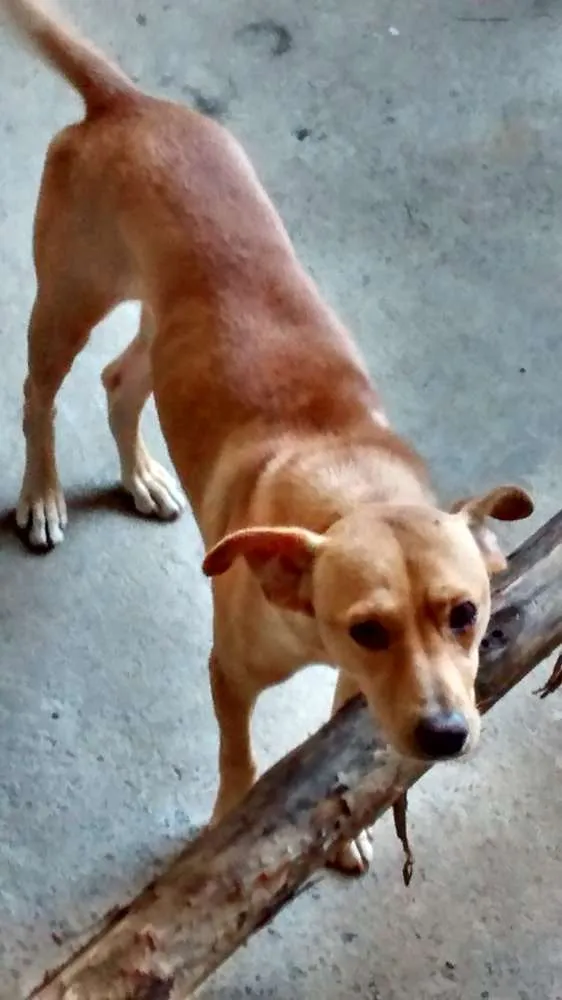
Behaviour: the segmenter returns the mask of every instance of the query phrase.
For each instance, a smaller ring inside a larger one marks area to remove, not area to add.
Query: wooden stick
[[[395,755],[379,741],[364,702],[359,698],[347,704],[335,718],[263,776],[243,804],[220,824],[188,845],[175,863],[130,905],[113,914],[105,929],[60,971],[49,975],[32,995],[35,1000],[183,1000],[244,942],[276,914],[324,864],[334,844],[373,824],[429,768]],[[562,643],[562,511],[514,553],[495,593],[493,617],[482,647],[477,696],[485,713],[536,665]],[[406,835],[404,808],[395,815],[400,836]]]

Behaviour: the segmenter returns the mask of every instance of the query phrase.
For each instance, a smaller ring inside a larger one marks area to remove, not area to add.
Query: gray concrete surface
[[[447,497],[509,477],[531,486],[538,500],[532,528],[562,505],[562,403],[560,397],[562,282],[562,10],[551,0],[345,0],[243,0],[227,5],[217,0],[122,0],[117,4],[84,0],[76,6],[81,23],[151,90],[194,101],[224,118],[247,146],[287,221],[296,244],[328,296],[358,334],[396,424],[423,448]],[[71,502],[71,527],[64,547],[44,560],[27,555],[12,534],[11,515],[21,475],[20,386],[24,370],[25,328],[33,290],[29,234],[44,150],[52,132],[79,113],[75,96],[0,32],[0,471],[0,831],[0,999],[17,1000],[114,904],[135,892],[208,814],[215,786],[216,737],[206,677],[210,616],[208,591],[199,573],[201,545],[190,516],[167,528],[128,517],[114,488],[118,466],[105,422],[98,371],[126,340],[134,326],[134,308],[122,309],[99,331],[64,389],[59,408],[61,469]],[[562,824],[562,701],[532,699],[536,679],[517,690],[487,721],[482,747],[472,762],[435,771],[411,798],[412,831],[419,867],[410,892],[400,884],[400,853],[388,822],[377,831],[375,872],[359,885],[329,879],[287,911],[202,990],[205,1000],[253,998],[348,1000],[562,1000]],[[258,710],[256,740],[264,766],[316,727],[327,711],[332,678],[315,669],[267,697]],[[165,453],[152,413],[147,426],[157,452]],[[509,545],[531,528],[505,533]],[[278,31],[247,27],[270,21]]]

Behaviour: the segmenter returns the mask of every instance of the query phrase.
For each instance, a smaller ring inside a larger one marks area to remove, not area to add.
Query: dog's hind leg
[[[47,155],[35,217],[34,234],[34,258],[37,281],[37,293],[29,324],[28,341],[28,368],[24,391],[24,433],[26,441],[25,472],[16,514],[17,524],[32,549],[44,551],[61,542],[66,524],[65,503],[57,472],[54,428],[56,396],[77,355],[86,344],[93,328],[122,300],[126,277],[123,252],[120,248],[110,256],[110,244],[101,239],[97,213],[87,184],[82,185],[78,168],[82,162],[80,144],[85,126],[69,127],[52,141]]]
[[[40,283],[30,320],[28,339],[28,371],[24,387],[24,407],[23,426],[26,444],[25,470],[16,515],[17,525],[31,548],[37,551],[46,551],[62,541],[67,520],[65,501],[58,477],[55,449],[55,401],[57,394],[77,355],[87,342],[91,331],[115,303],[87,288],[69,287],[65,280],[64,286],[50,282],[47,288]]]
[[[167,471],[150,456],[140,432],[140,423],[143,408],[152,391],[152,379],[150,349],[153,331],[152,317],[148,309],[143,307],[139,332],[123,353],[104,369],[101,378],[107,394],[108,415],[110,427],[118,449],[123,487],[132,497],[136,508],[140,513],[168,520],[178,516],[185,505],[185,500],[181,491]]]

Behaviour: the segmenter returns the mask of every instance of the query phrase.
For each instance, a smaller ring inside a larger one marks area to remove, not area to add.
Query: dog
[[[431,762],[460,757],[477,745],[480,726],[474,691],[479,647],[490,617],[490,576],[507,565],[487,519],[515,521],[532,513],[532,500],[522,488],[505,484],[441,509],[422,458],[391,428],[358,347],[298,260],[285,228],[239,143],[224,127],[181,105],[148,96],[41,0],[1,0],[2,7],[38,51],[83,96],[86,117],[57,134],[48,149],[35,218],[34,245],[37,292],[30,319],[23,424],[27,457],[16,519],[30,546],[41,551],[62,542],[67,519],[55,458],[54,422],[56,394],[94,327],[124,299],[142,303],[140,330],[131,345],[101,373],[124,484],[141,514],[175,518],[188,500],[205,543],[204,573],[212,579],[215,624],[209,674],[220,735],[219,787],[211,822],[216,823],[244,797],[257,777],[249,730],[258,695],[311,663],[326,664],[338,669],[333,711],[361,691],[391,746],[400,753]],[[141,413],[151,391],[180,488],[149,454],[139,428]],[[369,866],[370,844],[364,833],[356,841],[343,843],[331,860],[342,872],[361,873]]]

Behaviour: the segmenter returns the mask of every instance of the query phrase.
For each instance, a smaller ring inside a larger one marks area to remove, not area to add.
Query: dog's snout
[[[462,751],[469,737],[468,722],[460,712],[447,712],[441,711],[426,717],[418,723],[415,733],[415,738],[418,749],[426,758],[439,759],[455,756]]]

